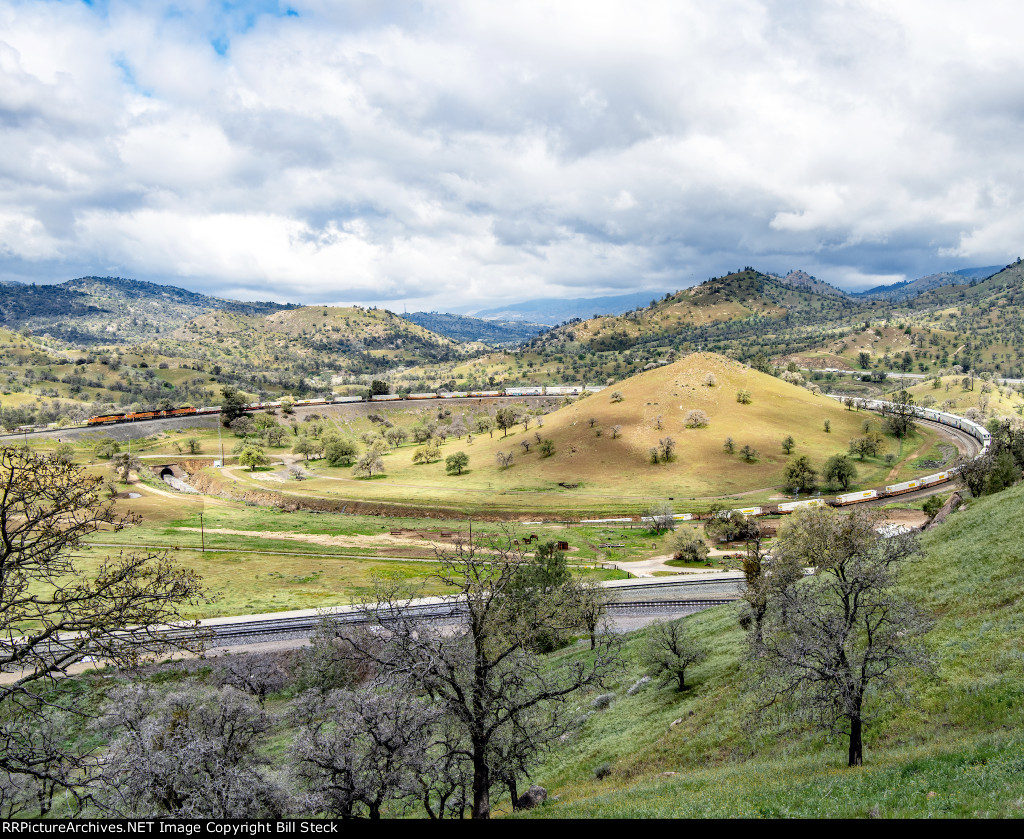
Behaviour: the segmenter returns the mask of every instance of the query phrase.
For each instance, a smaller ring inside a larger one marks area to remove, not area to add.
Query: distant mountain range
[[[954,272],[941,272],[916,279],[885,285],[880,285],[864,291],[852,293],[851,296],[863,299],[905,300],[942,286],[969,284],[973,281],[987,278],[1004,269],[1003,265],[962,269]]]
[[[647,304],[664,296],[667,291],[647,290],[622,295],[584,298],[555,298],[533,299],[500,307],[471,311],[466,314],[485,320],[495,320],[513,322],[522,322],[552,326],[577,318],[585,319],[603,315],[617,315]]]
[[[546,324],[490,320],[454,314],[431,312],[416,312],[400,315],[405,319],[430,331],[461,342],[480,342],[495,346],[517,346],[549,328]]]

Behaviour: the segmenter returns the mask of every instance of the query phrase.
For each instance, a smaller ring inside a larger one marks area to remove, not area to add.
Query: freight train
[[[490,398],[532,396],[578,396],[585,392],[594,393],[603,390],[605,386],[540,386],[536,387],[513,387],[495,390],[451,391],[399,394],[374,394],[369,401],[380,402],[415,400],[470,398]],[[91,417],[86,422],[88,426],[93,426],[181,416],[218,414],[222,411],[218,405],[198,408],[186,406],[173,409],[109,414]],[[292,404],[297,407],[364,402],[368,400],[361,396],[333,396],[329,398],[295,400]],[[278,401],[251,403],[245,406],[246,412],[280,408],[282,403]]]
[[[832,497],[822,497],[763,506],[738,509],[734,511],[749,517],[791,514],[798,510],[825,506],[842,507],[874,500],[897,496],[947,483],[956,477],[959,467],[952,467],[946,470],[920,478],[893,484],[880,489],[865,490],[842,494]],[[984,426],[956,415],[927,408],[914,407],[916,417],[959,429],[969,434],[981,443],[981,449],[976,458],[986,456],[991,448],[991,434]],[[867,400],[863,406],[870,410],[884,412],[891,404],[880,400]],[[677,514],[673,518],[678,521],[685,521],[696,517],[690,514]],[[652,517],[642,517],[641,521],[652,522]]]

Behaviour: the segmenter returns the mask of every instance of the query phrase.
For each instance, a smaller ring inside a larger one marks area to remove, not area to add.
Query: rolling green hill
[[[628,697],[625,692],[644,672],[638,660],[644,633],[633,634],[627,642],[628,669],[615,688],[615,699],[608,710],[592,714],[576,739],[552,755],[536,780],[559,798],[535,813],[548,817],[980,817],[1021,817],[1024,813],[1024,656],[1020,642],[1024,620],[1024,567],[1018,546],[1024,541],[1024,485],[977,501],[922,538],[924,555],[909,565],[901,587],[937,620],[926,641],[934,657],[934,673],[910,676],[905,683],[907,701],[875,701],[865,743],[865,766],[848,770],[843,742],[814,732],[796,721],[777,720],[761,726],[748,726],[755,699],[743,662],[743,638],[734,607],[718,607],[687,619],[714,652],[704,664],[692,669],[692,689],[683,695],[652,684]],[[598,781],[594,769],[606,764],[608,775]]]
[[[493,402],[455,403],[426,402],[376,408],[381,428],[384,420],[406,430],[410,437],[383,457],[383,472],[368,480],[354,478],[350,467],[329,467],[324,460],[311,463],[308,478],[290,491],[318,497],[404,504],[421,509],[448,508],[485,513],[507,511],[546,515],[645,511],[652,502],[672,498],[680,509],[705,509],[711,497],[747,493],[750,505],[780,497],[786,467],[792,458],[805,454],[819,470],[830,455],[847,452],[849,440],[863,434],[865,421],[878,430],[878,417],[848,410],[834,400],[717,355],[702,352],[625,380],[616,386],[568,404],[540,418],[524,411],[522,419],[509,429],[477,432],[477,423],[497,411]],[[858,485],[874,486],[916,474],[911,461],[931,450],[936,441],[933,431],[923,429],[903,445],[900,458],[891,466],[883,457],[900,449],[896,440],[888,438],[885,451],[857,463]],[[438,439],[443,426],[447,438],[434,462],[416,463],[415,429],[431,423]],[[355,419],[347,408],[317,410],[354,440],[375,432],[369,418]],[[445,458],[460,450],[469,456],[468,470],[458,476],[446,475]],[[232,474],[243,490],[261,486],[260,479],[238,470]],[[650,452],[672,439],[672,457],[652,464]],[[690,411],[704,411],[706,427],[686,427]],[[796,441],[792,455],[785,454],[780,442],[789,435]],[[758,452],[749,462],[741,457],[744,445]],[[735,441],[732,454],[722,448],[727,437]],[[736,396],[743,389],[750,401],[740,405]],[[510,455],[511,463],[504,465],[497,455]]]

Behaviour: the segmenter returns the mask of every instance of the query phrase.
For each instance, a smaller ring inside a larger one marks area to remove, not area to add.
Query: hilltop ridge
[[[84,347],[105,344],[123,344],[143,340],[180,327],[196,316],[211,311],[224,311],[247,315],[257,315],[293,308],[292,304],[280,304],[269,302],[244,302],[212,297],[176,287],[125,278],[88,276],[53,285],[20,284],[0,286],[0,325],[16,330],[25,329],[72,345]]]

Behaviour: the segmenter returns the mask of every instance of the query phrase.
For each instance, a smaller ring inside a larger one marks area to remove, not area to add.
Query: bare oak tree
[[[685,681],[685,674],[688,669],[705,660],[708,655],[708,648],[694,637],[685,619],[655,623],[649,630],[645,659],[653,675],[666,677],[677,682],[677,690],[681,692],[687,689]]]
[[[407,802],[418,798],[420,777],[427,770],[429,727],[436,714],[428,702],[417,696],[416,686],[410,683],[389,684],[382,680],[361,690],[337,690],[323,696],[311,691],[300,699],[293,714],[301,732],[291,750],[297,773],[307,784],[311,794],[313,811],[334,817],[349,818],[360,815],[379,820],[384,806],[390,802]]]
[[[879,511],[861,510],[845,515],[829,509],[801,511],[782,531],[772,555],[794,566],[814,566],[814,575],[804,580],[771,588],[760,636],[749,634],[752,658],[763,677],[761,684],[767,704],[790,705],[809,715],[822,727],[848,735],[848,766],[857,766],[863,763],[863,733],[869,697],[893,695],[898,689],[901,672],[908,667],[926,666],[928,658],[918,638],[930,628],[930,621],[896,590],[899,568],[919,552],[915,536],[909,533],[886,532]]]
[[[45,746],[33,757],[30,742],[17,734],[43,717],[46,704],[40,689],[86,656],[129,667],[147,656],[177,648],[201,649],[201,639],[188,633],[169,635],[163,627],[181,622],[181,609],[204,596],[198,575],[172,562],[165,553],[127,552],[106,559],[89,573],[76,564],[76,553],[86,536],[100,530],[116,531],[135,523],[135,517],[118,515],[111,499],[101,497],[103,480],[87,475],[81,467],[19,449],[0,447],[0,670],[14,677],[0,684],[0,770],[32,775],[38,781],[61,770]],[[68,705],[66,712],[81,715],[81,710]]]
[[[522,776],[557,739],[572,729],[575,717],[568,703],[583,690],[601,686],[618,661],[618,644],[613,635],[599,636],[594,654],[585,660],[552,667],[531,649],[540,631],[565,634],[580,623],[573,583],[547,591],[543,597],[522,597],[521,572],[526,557],[513,545],[509,534],[497,534],[472,543],[458,541],[452,549],[438,549],[440,583],[456,593],[449,601],[453,625],[441,628],[423,620],[406,595],[394,588],[379,588],[374,610],[389,641],[378,649],[361,650],[390,677],[409,676],[456,731],[459,748],[472,770],[472,817],[489,818],[494,787],[514,788],[515,776]],[[515,754],[514,765],[508,762],[509,754]]]
[[[94,783],[99,790],[96,799],[101,808],[120,817],[164,816],[180,818],[281,818],[289,809],[289,796],[285,787],[269,768],[269,760],[260,748],[273,719],[248,696],[230,687],[212,691],[192,687],[160,697],[149,687],[134,685],[115,693],[101,725],[114,734]]]

